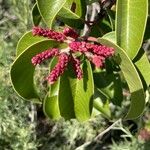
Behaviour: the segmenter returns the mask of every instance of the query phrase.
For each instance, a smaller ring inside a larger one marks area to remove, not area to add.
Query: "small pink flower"
[[[69,46],[72,52],[79,52],[83,53],[88,51],[88,49],[86,47],[86,42],[75,42],[77,41],[69,43]]]
[[[66,27],[63,31],[63,34],[66,36],[71,37],[75,39],[79,37],[79,36],[75,30],[71,28]]]
[[[94,55],[92,59],[92,62],[96,67],[101,68],[103,67],[105,58],[102,56],[100,56]]]
[[[73,68],[75,72],[78,79],[82,79],[83,75],[83,72],[80,66],[81,64],[80,60],[76,58],[75,59],[72,55],[71,61],[73,65]]]

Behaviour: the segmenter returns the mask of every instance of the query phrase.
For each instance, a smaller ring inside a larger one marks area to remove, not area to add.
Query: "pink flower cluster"
[[[106,57],[112,56],[114,54],[114,50],[113,48],[102,45],[87,43],[89,42],[83,42],[73,41],[75,42],[71,42],[69,45],[70,49],[74,52],[77,52],[78,51],[82,53],[89,52],[91,52],[97,55],[100,55]]]
[[[92,58],[91,59],[92,63],[94,63],[96,67],[103,67],[105,59],[113,55],[114,54],[114,50],[113,48],[102,45],[87,43],[89,42],[85,42],[73,41],[75,42],[71,42],[69,45],[71,51],[74,52],[79,52],[87,54],[85,53],[90,52],[92,54]]]
[[[44,60],[49,59],[54,57],[58,57],[58,61],[56,65],[52,70],[47,78],[46,78],[50,84],[53,84],[64,72],[67,68],[68,64],[71,63],[72,65],[77,78],[81,80],[83,76],[83,72],[80,66],[81,66],[81,63],[79,58],[75,57],[76,53],[80,52],[81,54],[86,56],[96,67],[103,67],[106,58],[113,56],[114,52],[114,49],[103,45],[97,44],[93,44],[87,41],[77,41],[79,36],[75,30],[70,28],[65,28],[63,31],[63,33],[56,32],[52,30],[48,29],[44,29],[40,27],[33,27],[33,28],[32,32],[34,36],[41,36],[56,40],[56,41],[68,43],[68,47],[65,49],[68,51],[61,50],[57,48],[52,48],[45,51],[33,57],[31,61],[34,66],[43,62]]]

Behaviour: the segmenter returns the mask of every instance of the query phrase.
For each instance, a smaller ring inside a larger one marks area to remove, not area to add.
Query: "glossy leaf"
[[[81,17],[82,18],[84,18],[86,13],[86,1],[84,0],[75,0],[76,5],[76,9],[75,13]]]
[[[111,100],[114,104],[121,105],[121,103],[123,99],[122,89],[121,84],[121,80],[118,74],[108,74],[99,70],[95,71],[94,72],[94,80],[95,84],[98,88],[98,89],[101,93],[101,99],[104,99],[105,96],[105,100],[107,99]],[[104,38],[114,43],[116,43],[115,32],[113,31],[104,35],[103,38]],[[96,107],[101,113],[105,113],[105,108],[103,111],[103,108],[98,100],[96,101],[94,101],[94,107]],[[109,113],[103,115],[109,117],[111,116],[107,114],[111,113],[107,110]],[[102,96],[103,94],[103,98]]]
[[[47,96],[46,97],[43,103],[43,108],[44,112],[46,115],[48,117],[52,119],[59,119],[61,117],[60,114],[58,99],[59,83],[59,79],[57,82],[52,85],[51,86]]]
[[[142,76],[145,81],[148,87],[150,84],[150,70],[149,72],[150,68],[150,64],[147,57],[145,53],[135,62],[135,64],[138,69],[138,70]],[[144,50],[143,51],[144,53]]]
[[[121,80],[119,75],[117,74],[112,74],[114,73],[108,74],[106,72],[102,71],[95,71],[93,75],[94,75],[94,82],[97,88],[99,88],[102,93],[116,105],[122,106],[121,105],[121,103],[123,99],[122,89],[121,84]]]
[[[63,8],[58,15],[58,18],[62,21],[69,26],[73,27],[74,28],[81,28],[83,24],[83,23],[78,16],[73,13],[69,10],[65,8]],[[64,17],[65,16],[67,17]]]
[[[102,115],[108,119],[112,118],[111,117],[111,114],[109,106],[109,101],[107,100],[105,104],[102,103],[100,97],[96,98],[98,99],[94,99],[93,106],[94,108],[100,112],[101,112]]]
[[[104,18],[104,19],[100,21],[95,25],[91,28],[90,36],[99,37],[100,37],[107,33],[112,31],[111,26],[111,25],[108,18]]]
[[[94,117],[101,114],[100,111],[93,107],[92,110],[91,118],[95,118]]]
[[[59,91],[59,95],[58,100],[59,98],[59,104],[60,112],[61,116],[65,118],[66,119],[68,119],[75,118],[74,105],[74,98],[72,94],[72,90],[71,83],[69,79],[68,71],[64,71],[66,72],[61,76],[60,81]]]
[[[149,30],[150,24],[150,13],[147,19],[147,22],[146,29],[144,37],[144,41],[150,39],[150,28]],[[150,9],[149,8],[149,10],[150,10]]]
[[[114,31],[113,31],[111,32],[110,32],[104,35],[103,38],[108,40],[114,43],[116,43],[116,36]]]
[[[102,115],[108,119],[110,119],[111,118],[111,114],[109,104],[109,102],[107,98],[101,91],[96,88],[95,87],[94,97],[93,104],[93,108],[94,108],[99,111]]]
[[[72,117],[76,117],[79,121],[84,121],[90,118],[91,112],[91,107],[94,91],[93,79],[90,64],[89,62],[84,62],[82,69],[83,67],[84,77],[80,80],[76,79],[75,75],[74,74],[71,70],[71,68],[61,77],[60,82],[59,99],[60,109],[61,115],[68,119]]]
[[[107,14],[109,18],[111,25],[112,31],[116,30],[115,29],[115,11],[111,10],[108,9],[107,12]]]
[[[68,3],[68,0],[59,12],[58,15],[59,19],[63,21],[63,22],[72,27],[79,28],[83,25],[83,20],[82,22],[81,18],[83,15],[84,13],[85,15],[85,6],[87,5],[82,4],[83,2],[83,0],[76,0],[74,1],[70,0]],[[74,6],[75,8],[74,12],[70,9],[73,9],[69,6],[74,5],[76,6]],[[85,1],[84,2],[85,4]]]
[[[83,65],[83,71],[84,75],[82,80],[77,80],[76,87],[76,91],[74,97],[75,95],[74,100],[75,110],[76,118],[81,121],[84,121],[90,118],[91,111],[92,107],[91,106],[93,99],[94,89],[94,85],[92,71],[91,67],[89,62],[85,62]]]
[[[32,9],[32,19],[34,26],[38,26],[42,18],[40,14],[36,3],[35,4]]]
[[[33,77],[35,68],[32,64],[31,62],[31,58],[36,55],[36,54],[41,52],[51,47],[56,46],[57,46],[58,43],[54,41],[50,40],[46,40],[37,43],[33,45],[32,45],[23,51],[15,61],[12,66],[11,69],[11,79],[13,86],[15,90],[22,98],[30,100],[28,99],[32,99],[34,101],[35,97],[37,102],[38,101],[40,101],[36,99],[39,98],[36,92],[34,85]]]
[[[148,11],[149,9],[148,14],[150,14],[150,0],[148,0],[148,5],[149,3],[148,7]]]
[[[37,5],[40,13],[42,17],[42,18],[46,24],[49,28],[52,28],[52,25],[54,20],[56,16],[63,6],[65,4],[66,0],[35,0],[37,1]]]
[[[26,33],[20,38],[20,39],[17,45],[16,51],[16,55],[19,56],[21,53],[32,45],[33,45],[41,41],[45,40],[45,38],[44,37],[34,36],[33,36],[31,31],[30,31]]]
[[[144,50],[141,49],[133,61],[135,64],[138,70],[139,76],[140,74],[141,79],[143,82],[143,86],[144,84],[144,82],[146,82],[147,86],[146,84],[147,87],[150,83],[150,77],[149,79],[150,74],[149,71],[146,70],[150,70],[150,65],[147,57],[144,51]],[[111,42],[116,43],[115,34],[115,32],[111,32],[106,34],[102,37],[104,38],[111,41]],[[142,80],[146,80],[144,81]],[[145,88],[147,88],[146,86]]]
[[[58,97],[59,95],[59,86],[60,80],[57,81],[53,84],[49,86],[49,89],[48,94],[44,100],[43,103],[43,110],[47,117],[49,117],[51,119],[59,119],[61,117],[59,107]],[[56,65],[57,61],[58,60],[54,59],[51,62],[50,66],[50,70],[52,70],[52,68]]]
[[[74,13],[69,9],[65,7],[64,6],[58,14],[60,16],[67,19],[72,19],[77,20],[81,18],[76,14]]]
[[[116,25],[116,33],[117,43],[121,48],[127,52],[128,56],[132,59],[136,56],[142,44],[144,33],[146,25],[146,22],[148,14],[148,0],[117,0],[117,6]]]
[[[131,103],[130,108],[126,117],[126,119],[131,119],[139,117],[142,113],[144,109],[145,105],[145,97],[142,83],[137,71],[132,62],[123,49],[122,49],[118,46],[111,42],[105,39],[99,39],[99,42],[105,45],[115,48],[116,56],[117,54],[120,58],[120,64],[119,64],[124,76],[130,90],[131,96]]]
[[[72,12],[73,13],[79,16],[80,18],[85,17],[86,9],[86,1],[84,0],[67,0],[64,6],[64,8],[71,10]]]

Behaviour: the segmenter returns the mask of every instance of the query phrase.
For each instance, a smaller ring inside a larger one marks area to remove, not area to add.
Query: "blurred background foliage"
[[[35,149],[43,150],[73,150],[88,141],[91,141],[86,149],[94,150],[98,149],[105,150],[113,149],[111,150],[145,150],[150,148],[150,125],[150,121],[149,103],[145,109],[145,113],[142,120],[131,121],[120,123],[110,131],[107,132],[100,141],[92,142],[95,137],[110,125],[111,125],[111,121],[106,119],[99,115],[85,123],[80,123],[75,120],[65,121],[63,118],[58,121],[53,121],[46,119],[40,110],[40,106],[35,106],[32,104],[23,100],[19,97],[15,93],[12,88],[10,79],[9,74],[10,67],[14,59],[15,55],[15,50],[18,40],[22,35],[26,31],[31,29],[32,25],[31,12],[32,7],[34,3],[34,0],[0,0],[0,150],[37,150]],[[113,116],[117,119],[123,111],[125,107],[119,108],[115,108],[113,106],[111,107]],[[124,106],[128,105],[128,99],[126,99]]]

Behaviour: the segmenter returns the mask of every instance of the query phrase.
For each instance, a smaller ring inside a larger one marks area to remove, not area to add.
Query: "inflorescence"
[[[31,61],[34,66],[41,64],[44,60],[53,58],[54,57],[58,57],[58,61],[56,65],[52,70],[46,79],[47,79],[50,84],[52,84],[63,74],[67,67],[69,63],[72,65],[77,78],[81,80],[83,76],[83,72],[81,68],[81,62],[78,56],[77,58],[75,54],[79,53],[84,56],[93,63],[96,67],[100,68],[104,67],[104,63],[106,58],[113,56],[114,52],[114,48],[109,47],[99,44],[92,43],[88,41],[83,41],[79,40],[79,36],[77,32],[74,29],[70,28],[65,28],[62,33],[58,32],[48,29],[44,29],[40,27],[33,27],[32,32],[33,36],[42,36],[60,42],[64,42],[68,44],[68,47],[64,50],[63,48],[62,50],[57,48],[51,48],[45,51],[34,56]]]

